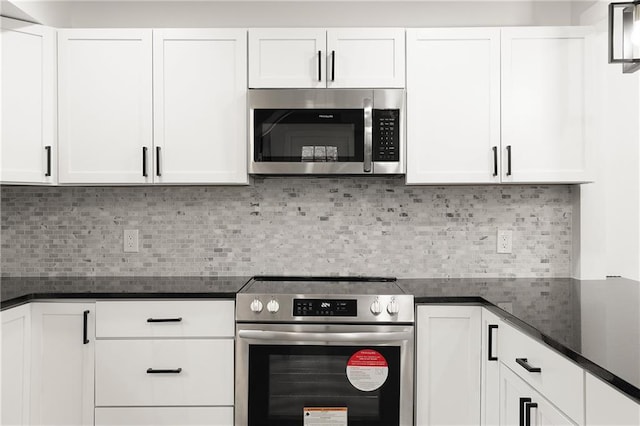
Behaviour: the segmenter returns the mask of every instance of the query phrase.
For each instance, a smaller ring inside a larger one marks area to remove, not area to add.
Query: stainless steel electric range
[[[236,297],[236,426],[312,426],[321,424],[335,426],[410,426],[413,421],[414,304],[412,295],[404,294],[393,278],[343,277],[255,277],[247,284]]]

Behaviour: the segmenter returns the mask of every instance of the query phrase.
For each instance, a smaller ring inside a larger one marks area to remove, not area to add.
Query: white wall
[[[589,136],[594,144],[595,152],[595,183],[580,186],[579,213],[576,217],[580,226],[573,229],[579,233],[574,236],[574,277],[582,279],[603,279],[607,276],[620,276],[634,280],[640,280],[640,72],[633,74],[622,74],[621,65],[607,64],[607,42],[606,9],[608,3],[601,2],[582,15],[582,24],[594,24],[595,32],[592,38],[591,84],[588,92],[589,106]]]
[[[583,5],[566,2],[517,0],[513,1],[391,1],[166,1],[86,1],[66,2],[12,0],[12,2],[40,20],[44,24],[59,27],[262,27],[268,26],[292,27],[380,26],[384,27],[481,26],[570,25]],[[65,13],[55,13],[51,10],[52,4]]]

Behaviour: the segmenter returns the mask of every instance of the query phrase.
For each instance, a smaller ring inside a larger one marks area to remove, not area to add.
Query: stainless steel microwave
[[[259,89],[248,91],[250,156],[249,173],[254,174],[298,175],[309,174],[405,174],[404,116],[405,94],[404,89]]]

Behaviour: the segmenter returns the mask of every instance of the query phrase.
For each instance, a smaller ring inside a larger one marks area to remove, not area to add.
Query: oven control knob
[[[378,315],[382,312],[382,306],[378,299],[377,297],[371,305],[370,309],[373,314],[377,316]]]
[[[397,315],[399,311],[399,305],[395,298],[392,298],[388,305],[387,306],[387,310],[390,315]]]
[[[274,313],[278,312],[279,308],[279,303],[274,298],[267,303],[267,309],[270,313]]]
[[[256,298],[251,302],[250,307],[251,311],[256,313],[260,313],[263,309],[263,304],[260,300]]]

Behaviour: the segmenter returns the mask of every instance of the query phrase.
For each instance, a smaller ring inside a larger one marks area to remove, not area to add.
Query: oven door
[[[336,325],[302,324],[237,324],[236,373],[236,401],[235,426],[281,426],[313,424],[314,416],[330,418],[326,424],[357,426],[411,426],[413,419],[413,325]]]

